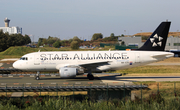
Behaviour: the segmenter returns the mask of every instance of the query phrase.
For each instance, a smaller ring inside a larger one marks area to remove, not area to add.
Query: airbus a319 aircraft
[[[76,77],[76,75],[84,74],[84,72],[88,72],[87,78],[90,80],[94,79],[92,72],[111,70],[116,70],[130,68],[154,62],[168,58],[173,56],[175,54],[168,52],[164,51],[170,26],[171,22],[165,21],[167,22],[162,22],[148,39],[144,44],[143,46],[136,50],[132,51],[63,51],[41,52],[35,52],[27,54],[23,56],[17,61],[12,64],[14,68],[26,71],[35,71],[37,72],[36,79],[40,79],[40,72],[45,71],[59,71],[60,77],[63,78],[71,78]]]

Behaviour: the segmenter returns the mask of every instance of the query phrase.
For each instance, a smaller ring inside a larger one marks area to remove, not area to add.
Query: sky
[[[171,21],[170,31],[175,32],[180,31],[180,12],[179,14],[180,6],[180,0],[172,0],[174,1],[166,0],[0,0],[0,27],[5,27],[4,20],[6,17],[11,20],[10,23],[10,27],[15,26],[22,27],[23,35],[25,34],[30,35],[31,41],[38,41],[39,38],[48,38],[48,36],[57,37],[61,39],[61,40],[73,38],[74,36],[78,36],[81,40],[85,39],[90,40],[94,33],[102,33],[104,37],[108,37],[112,32],[117,36],[122,34],[129,35],[133,35],[140,32],[153,32],[161,22],[166,20]]]

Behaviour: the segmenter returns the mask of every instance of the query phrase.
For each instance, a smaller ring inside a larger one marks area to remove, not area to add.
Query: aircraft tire
[[[92,74],[88,74],[87,77],[89,80],[94,80],[94,76]]]
[[[39,76],[35,76],[37,77],[34,79],[39,80],[40,79]]]

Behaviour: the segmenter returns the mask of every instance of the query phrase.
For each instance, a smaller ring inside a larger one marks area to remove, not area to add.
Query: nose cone
[[[15,68],[17,67],[17,63],[15,61],[12,66]]]
[[[18,61],[14,62],[12,66],[16,69],[19,69],[20,67],[20,65]]]

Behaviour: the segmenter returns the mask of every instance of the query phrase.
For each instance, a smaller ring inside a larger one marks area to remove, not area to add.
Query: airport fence
[[[91,100],[106,100],[119,99],[125,101],[129,100],[133,100],[140,101],[138,102],[142,103],[145,101],[155,100],[160,101],[171,99],[177,99],[177,101],[180,97],[180,83],[178,82],[148,82],[144,83],[137,83],[137,85],[129,86],[131,85],[126,85],[126,84],[118,86],[116,85],[92,85],[94,84],[79,86],[81,85],[65,85],[61,86],[57,84],[54,86],[48,86],[40,84],[35,86],[31,85],[31,86],[23,84],[14,86],[10,85],[6,85],[0,86],[0,91],[1,97],[8,98],[13,98],[18,96],[12,96],[14,92],[15,93],[20,93],[19,97],[23,99],[29,97],[55,97],[59,97],[59,96],[68,98],[74,100],[82,100],[86,99]]]
[[[154,109],[159,110],[179,110],[180,106],[179,104],[180,102],[179,98],[180,94],[180,82],[145,82],[141,83],[137,82],[135,86],[132,86],[124,84],[119,86],[114,85],[107,85],[109,84],[99,86],[91,84],[89,85],[83,85],[83,87],[75,85],[67,85],[61,86],[57,84],[54,86],[48,86],[41,84],[28,86],[24,84],[15,86],[9,85],[0,85],[0,95],[1,93],[0,103],[1,109],[9,109],[14,107],[14,110],[19,109],[55,109],[53,110],[62,109],[75,109],[79,110],[80,108],[84,110],[85,109],[99,109],[99,108],[103,109],[132,110],[150,110]],[[11,97],[12,92],[21,92],[22,96],[19,98],[15,97]],[[26,91],[31,89],[35,91],[32,92]],[[49,91],[53,89],[55,91]],[[124,97],[118,97],[122,95]],[[80,91],[75,91],[78,89]],[[64,90],[61,89],[64,88]]]

